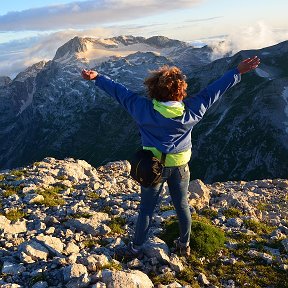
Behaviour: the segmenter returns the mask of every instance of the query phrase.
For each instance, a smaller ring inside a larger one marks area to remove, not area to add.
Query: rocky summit
[[[128,161],[117,161],[95,168],[83,160],[69,158],[60,161],[50,157],[20,169],[0,171],[0,287],[7,288],[81,287],[100,288],[196,287],[288,287],[288,179],[271,179],[246,182],[242,181],[216,182],[208,185],[199,180],[191,180],[189,188],[189,200],[192,218],[191,256],[186,258],[179,255],[173,246],[173,241],[177,235],[177,226],[174,209],[166,185],[161,196],[161,201],[156,209],[149,239],[143,249],[144,257],[140,259],[119,259],[115,253],[117,247],[126,247],[133,232],[140,199],[140,186],[129,177],[130,165]]]

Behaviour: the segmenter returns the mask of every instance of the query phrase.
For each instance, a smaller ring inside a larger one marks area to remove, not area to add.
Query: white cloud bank
[[[242,50],[258,49],[274,45],[283,41],[288,40],[288,30],[276,30],[271,28],[265,24],[260,22],[255,25],[247,27],[241,27],[230,34],[224,37],[219,44],[219,39],[217,40],[208,41],[208,43],[213,49],[212,61],[218,59],[228,54],[234,54]]]
[[[90,25],[101,24],[134,19],[162,13],[169,11],[191,7],[203,1],[204,0],[148,0],[144,1],[136,0],[94,0],[92,1],[86,1],[50,6],[39,8],[28,9],[23,11],[14,12],[10,12],[4,15],[0,16],[0,31],[25,31],[29,30],[38,31],[66,29],[74,28],[75,29],[84,28]]]
[[[119,26],[113,26],[103,29],[104,28],[85,30],[81,31],[75,30],[68,30],[40,36],[22,41],[14,41],[0,45],[0,76],[9,76],[13,78],[18,73],[29,66],[42,60],[51,60],[54,56],[58,48],[69,40],[76,36],[85,37],[99,37],[103,38],[132,33],[137,32],[137,27]],[[288,30],[275,30],[262,23],[258,23],[257,25],[240,29],[229,35],[222,36],[216,40],[208,39],[202,39],[201,43],[207,43],[213,47],[213,51],[212,60],[220,58],[228,54],[226,53],[234,54],[242,50],[263,48],[280,42],[288,39]],[[222,40],[220,44],[218,42]]]
[[[97,29],[92,29],[83,31],[73,30],[67,30],[25,39],[13,41],[6,43],[0,45],[0,76],[8,76],[13,78],[20,72],[32,65],[43,60],[47,61],[52,59],[55,55],[57,49],[68,41],[76,36],[83,37],[95,37],[99,36],[103,37],[107,37],[111,36],[111,31],[108,29],[104,29],[101,28]]]

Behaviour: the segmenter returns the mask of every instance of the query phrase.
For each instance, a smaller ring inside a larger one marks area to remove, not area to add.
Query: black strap
[[[164,165],[165,163],[166,158],[167,154],[163,153],[162,152],[160,163]]]

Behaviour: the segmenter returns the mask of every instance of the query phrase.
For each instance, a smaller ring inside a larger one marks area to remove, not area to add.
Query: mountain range
[[[95,166],[118,159],[128,159],[140,146],[140,137],[136,126],[132,119],[118,103],[94,87],[93,82],[84,81],[80,75],[82,69],[95,69],[141,94],[146,94],[142,83],[148,72],[165,64],[179,66],[187,76],[189,98],[242,60],[257,54],[261,59],[261,65],[255,71],[243,76],[242,82],[225,94],[206,114],[193,130],[191,170],[192,179],[200,178],[208,183],[217,181],[238,180],[248,180],[268,178],[288,178],[288,172],[288,47],[288,41],[269,47],[258,50],[241,51],[235,55],[211,61],[213,50],[207,46],[196,48],[184,42],[159,36],[149,38],[128,36],[120,36],[107,39],[85,38],[76,37],[59,47],[52,61],[36,63],[19,74],[13,80],[6,76],[0,77],[0,170],[26,165],[49,156],[57,158],[72,157],[85,160]]]

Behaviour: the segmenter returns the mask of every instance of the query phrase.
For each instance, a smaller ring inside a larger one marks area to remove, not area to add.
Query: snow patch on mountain
[[[263,78],[269,78],[267,79],[271,80],[270,74],[267,72],[259,68],[256,68],[255,70],[258,76],[262,77]]]
[[[113,43],[116,45],[112,47],[103,46],[102,41],[95,43],[91,42],[87,44],[87,50],[77,53],[77,58],[79,59],[83,58],[92,66],[108,60],[109,58],[114,57],[125,57],[132,54],[139,52],[143,52],[143,53],[148,51],[153,53],[159,56],[170,57],[174,54],[175,55],[178,47],[169,47],[161,48],[149,45],[145,43],[134,43],[130,45],[125,45],[121,43],[117,44],[111,40],[109,40],[109,44]]]
[[[125,45],[121,43],[114,47],[108,48],[98,43],[95,44],[91,42],[87,44],[87,51],[85,51],[77,53],[77,57],[78,59],[83,58],[85,58],[91,66],[95,65],[108,60],[109,58],[114,57],[125,57],[131,54],[133,54],[137,52],[144,52],[151,51],[160,54],[161,50],[146,44],[142,43],[138,43],[129,45]]]
[[[23,105],[21,106],[20,110],[17,115],[17,116],[21,114],[30,104],[32,104],[34,93],[35,95],[36,89],[36,82],[34,78],[33,83],[32,90],[29,94],[28,92],[28,97],[26,101],[23,100],[21,101]]]

